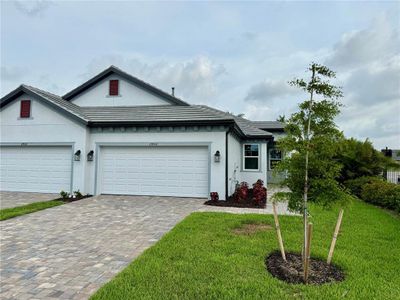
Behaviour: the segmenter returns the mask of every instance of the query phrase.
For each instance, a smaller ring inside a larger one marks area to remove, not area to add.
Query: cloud
[[[254,32],[246,31],[247,32],[243,32],[242,35],[243,38],[249,41],[252,41],[256,39],[257,37],[258,39],[258,34]]]
[[[376,106],[372,108],[369,106],[362,106],[350,107],[346,109],[343,109],[343,113],[338,117],[338,122],[340,129],[344,131],[346,135],[351,134],[349,135],[364,141],[368,136],[378,147],[388,146],[397,148],[400,147],[400,133],[399,129],[400,121],[400,105],[382,105],[380,106]]]
[[[349,75],[345,85],[345,91],[348,91],[348,97],[345,101],[354,105],[386,105],[392,102],[400,101],[400,55],[398,58],[394,58],[379,67],[363,67],[356,70]]]
[[[245,101],[252,102],[262,103],[267,104],[272,104],[275,98],[284,97],[290,95],[295,95],[299,91],[292,87],[286,82],[283,80],[274,80],[268,79],[258,83],[250,87],[245,97]]]
[[[212,98],[217,94],[218,88],[217,82],[221,76],[226,73],[225,67],[221,64],[217,64],[205,56],[199,56],[191,59],[172,62],[166,62],[161,60],[148,63],[146,58],[138,56],[139,57],[128,58],[118,55],[111,55],[109,56],[101,57],[93,60],[87,67],[87,72],[83,75],[86,79],[91,77],[100,71],[112,64],[137,77],[165,90],[165,91],[170,92],[171,87],[175,87],[175,95],[193,103],[208,103],[212,102]]]
[[[17,10],[26,15],[30,17],[34,17],[41,16],[45,10],[47,10],[53,3],[49,1],[43,0],[39,0],[37,1],[13,1],[14,4]]]
[[[381,60],[390,57],[399,52],[400,46],[400,40],[399,33],[389,22],[386,14],[380,14],[374,21],[369,28],[362,30],[349,32],[344,34],[339,42],[333,47],[333,51],[330,57],[327,59],[326,63],[336,68],[347,69],[371,63],[371,61]]]
[[[271,118],[276,118],[274,110],[270,107],[265,105],[266,106],[262,106],[250,104],[248,105],[247,105],[245,110],[243,113],[245,118],[252,120],[267,120],[265,119],[271,120]]]
[[[387,146],[392,147],[400,147],[400,38],[399,31],[396,27],[391,25],[386,14],[380,14],[368,28],[343,34],[341,39],[333,48],[325,63],[332,68],[339,70],[338,77],[343,83],[344,97],[343,101],[346,105],[338,119],[338,123],[347,135],[363,140],[367,137],[371,138],[374,144],[379,147]]]
[[[2,81],[21,81],[24,76],[27,73],[25,69],[20,67],[12,66],[14,67],[1,66],[0,72]]]
[[[398,30],[390,24],[386,15],[380,15],[365,29],[344,33],[339,41],[330,49],[326,47],[312,52],[305,52],[296,60],[291,60],[292,67],[286,71],[288,80],[293,76],[307,77],[303,72],[304,61],[319,61],[338,72],[338,79],[331,82],[336,85],[343,86],[344,96],[342,101],[345,105],[342,110],[342,114],[338,118],[338,124],[347,136],[352,136],[362,140],[369,137],[378,148],[387,145],[392,147],[399,146],[400,140],[400,43]],[[299,101],[301,92],[291,87],[283,80],[275,80],[273,75],[269,75],[269,79],[256,83],[249,88],[244,98],[246,105],[243,110],[248,118],[256,120],[272,120],[283,114],[288,115],[297,110],[295,103]],[[284,56],[274,57],[275,61]],[[303,52],[298,51],[290,56]],[[302,62],[300,67],[298,61]]]

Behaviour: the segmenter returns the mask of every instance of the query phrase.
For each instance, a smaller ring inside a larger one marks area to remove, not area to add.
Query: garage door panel
[[[171,196],[200,197],[207,197],[208,193],[208,147],[102,147],[100,157],[100,173],[99,184],[101,193],[116,194],[150,195]]]
[[[1,160],[0,161],[1,174],[0,183],[0,190],[9,191],[44,192],[58,193],[62,190],[69,190],[71,177],[71,147],[65,146],[57,146],[51,147],[47,146],[3,147],[0,147]]]

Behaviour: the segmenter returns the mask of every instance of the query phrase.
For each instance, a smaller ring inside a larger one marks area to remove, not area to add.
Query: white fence
[[[400,184],[400,171],[394,171],[388,170],[385,177],[388,182],[391,182],[396,184]]]

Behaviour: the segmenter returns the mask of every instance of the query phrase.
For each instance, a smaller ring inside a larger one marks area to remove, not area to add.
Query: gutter
[[[229,163],[228,156],[228,151],[229,153],[228,144],[229,146],[228,140],[228,136],[231,130],[231,128],[230,128],[226,131],[225,142],[225,151],[226,149],[225,158],[225,200],[227,201],[229,196],[228,193],[228,161]]]
[[[180,126],[189,125],[187,126],[194,125],[232,125],[235,121],[227,119],[228,120],[182,120],[160,121],[111,121],[103,122],[89,121],[88,127],[93,127],[100,126],[98,127],[120,126],[143,126],[147,127],[168,126]]]

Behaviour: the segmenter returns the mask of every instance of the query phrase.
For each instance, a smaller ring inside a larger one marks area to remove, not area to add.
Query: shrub
[[[73,192],[75,196],[75,198],[79,198],[78,199],[83,197],[82,192],[81,194],[80,190],[75,191]]]
[[[373,181],[373,182],[365,184],[362,188],[361,196],[362,200],[380,206],[400,212],[400,186],[395,184],[384,181]]]
[[[256,205],[261,206],[261,205],[266,203],[267,195],[267,190],[264,186],[264,183],[260,178],[257,182],[253,184],[253,200]]]
[[[217,201],[219,200],[219,196],[218,192],[210,192],[210,199],[213,201]]]
[[[235,201],[239,202],[244,201],[246,201],[248,196],[249,191],[248,184],[247,182],[241,182],[237,187],[235,191],[234,196]]]
[[[69,193],[62,190],[60,193],[61,198],[63,199],[67,199],[69,197]]]
[[[379,177],[371,176],[364,176],[358,178],[345,181],[344,184],[350,191],[352,194],[360,198],[361,198],[361,196],[362,190],[364,185],[375,182],[379,181],[379,182],[383,181],[383,178]]]

